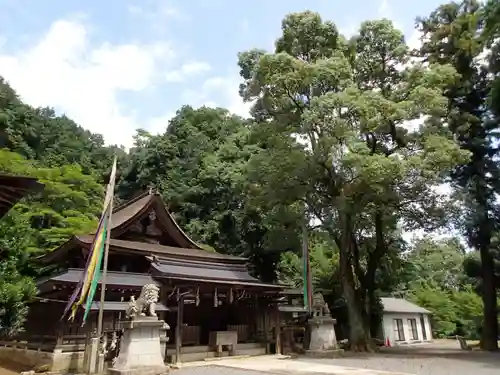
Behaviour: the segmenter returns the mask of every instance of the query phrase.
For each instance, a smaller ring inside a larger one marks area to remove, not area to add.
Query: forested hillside
[[[496,350],[498,333],[497,302],[500,279],[500,247],[498,206],[499,178],[498,145],[500,101],[498,73],[500,7],[495,0],[483,5],[473,0],[443,5],[417,22],[424,40],[419,50],[410,49],[402,33],[388,19],[363,22],[351,40],[340,35],[335,25],[311,11],[286,15],[274,51],[250,50],[239,53],[242,99],[254,103],[250,118],[244,119],[220,108],[182,106],[158,136],[139,129],[131,150],[105,145],[102,136],[86,131],[66,116],[59,116],[51,108],[34,108],[22,102],[6,81],[0,78],[0,173],[35,176],[46,186],[45,191],[22,200],[0,223],[0,329],[4,335],[21,330],[26,311],[25,302],[35,294],[33,278],[44,273],[33,264],[33,257],[54,249],[72,235],[94,230],[103,199],[103,183],[115,153],[119,161],[118,199],[126,199],[143,190],[153,187],[162,194],[182,227],[208,250],[248,256],[256,276],[265,281],[280,281],[296,287],[302,284],[301,240],[304,223],[308,228],[314,287],[332,291],[335,305],[346,307],[351,329],[349,335],[352,350],[372,350],[372,332],[379,318],[379,297],[391,295],[407,298],[432,311],[435,336],[462,334],[472,338],[481,336],[484,349]],[[409,243],[403,233],[418,230],[428,235]],[[436,229],[454,233],[449,239],[434,236]],[[449,186],[450,193],[443,194],[442,184]]]

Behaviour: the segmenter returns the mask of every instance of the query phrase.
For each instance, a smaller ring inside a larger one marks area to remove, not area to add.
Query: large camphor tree
[[[282,24],[282,33],[272,53],[256,50],[240,53],[239,63],[244,81],[240,91],[245,100],[254,101],[253,116],[258,123],[253,129],[255,138],[260,140],[260,151],[251,156],[247,170],[248,183],[251,192],[272,207],[276,205],[302,204],[306,209],[308,217],[318,222],[339,248],[340,282],[349,317],[351,349],[361,351],[372,350],[372,341],[370,332],[372,309],[378,301],[376,279],[381,264],[400,239],[401,229],[432,228],[441,223],[445,200],[434,187],[442,181],[446,171],[456,164],[467,160],[468,153],[459,149],[437,119],[446,114],[447,101],[443,94],[443,88],[458,77],[452,67],[441,65],[426,66],[410,60],[410,52],[402,33],[388,20],[366,22],[361,25],[358,36],[348,42],[339,34],[333,22],[323,22],[317,13],[304,12],[287,15]],[[411,127],[412,120],[423,122],[420,128]]]

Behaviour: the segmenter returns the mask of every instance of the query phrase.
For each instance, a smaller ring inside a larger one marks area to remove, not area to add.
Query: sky
[[[443,1],[437,0],[404,1],[388,0],[307,0],[254,0],[249,2],[229,0],[88,0],[84,1],[52,0],[0,0],[0,73],[12,86],[24,101],[34,106],[51,106],[60,114],[66,114],[84,128],[103,135],[106,143],[132,146],[135,130],[141,128],[154,133],[164,132],[168,121],[182,105],[188,104],[197,107],[203,105],[224,107],[237,114],[247,116],[249,107],[238,96],[239,79],[237,61],[237,53],[253,48],[263,48],[270,51],[280,33],[281,21],[286,14],[306,10],[318,11],[323,19],[334,21],[342,34],[349,36],[356,32],[361,22],[371,19],[389,18],[404,32],[410,45],[418,44],[418,34],[414,29],[415,17],[427,15]]]

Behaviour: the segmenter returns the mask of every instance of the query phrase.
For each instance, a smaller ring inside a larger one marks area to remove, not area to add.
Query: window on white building
[[[396,340],[399,341],[405,341],[404,331],[403,324],[403,320],[401,319],[393,319],[393,322]]]
[[[408,319],[408,323],[410,327],[410,330],[411,340],[418,340],[418,333],[416,319]]]

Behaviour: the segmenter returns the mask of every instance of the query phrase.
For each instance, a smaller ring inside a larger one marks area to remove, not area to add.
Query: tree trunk
[[[373,310],[373,306],[378,302],[375,293],[375,287],[368,287],[366,291],[366,309],[367,323],[371,338],[377,337],[380,331],[381,327],[381,318],[377,312]]]
[[[497,307],[497,299],[494,272],[494,262],[489,247],[485,248],[481,247],[480,252],[482,268],[482,290],[483,288],[482,298],[484,306],[483,313],[483,323],[481,335],[481,348],[490,351],[496,351],[498,348],[498,330]]]
[[[381,212],[377,211],[375,215],[374,220],[376,243],[375,249],[369,254],[364,281],[364,287],[366,294],[366,303],[367,307],[366,309],[368,324],[372,337],[377,335],[381,322],[379,316],[375,316],[372,308],[378,301],[375,293],[376,287],[375,277],[382,258],[389,251],[384,236],[383,216]]]
[[[364,352],[367,351],[373,351],[373,346],[370,334],[369,326],[367,326],[364,311],[364,298],[359,292],[360,285],[356,289],[355,276],[352,263],[352,254],[353,250],[352,237],[350,218],[348,215],[342,215],[341,223],[342,233],[340,251],[340,273],[342,290],[346,303],[348,313],[349,327],[349,345],[351,350]]]
[[[483,321],[480,346],[483,350],[494,351],[498,350],[498,328],[497,305],[497,297],[495,281],[495,273],[494,260],[490,251],[491,243],[491,239],[494,229],[493,219],[489,216],[489,204],[486,198],[488,195],[483,183],[479,183],[483,180],[479,180],[476,184],[476,197],[481,215],[479,216],[477,240],[476,244],[479,249],[481,261],[482,279]]]
[[[349,328],[349,346],[352,351],[362,352],[369,351],[373,351],[371,340],[370,331],[366,329],[366,323],[363,312],[363,305],[358,299],[356,291],[351,283],[347,281],[347,278],[343,277],[342,285],[343,293],[345,299],[348,312]]]

